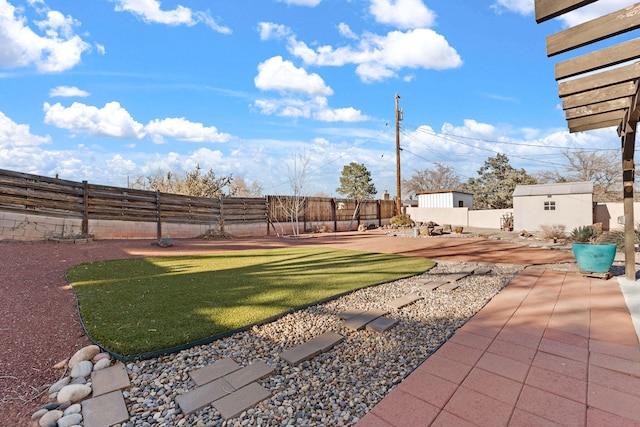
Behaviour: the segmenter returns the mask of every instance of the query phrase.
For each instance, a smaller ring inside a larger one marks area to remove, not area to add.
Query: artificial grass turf
[[[67,270],[67,277],[76,292],[81,318],[90,337],[104,348],[121,355],[131,355],[156,351],[186,344],[252,325],[295,309],[361,288],[419,274],[433,267],[435,263],[424,258],[323,248],[288,248],[231,252],[218,254],[103,261],[80,264]]]

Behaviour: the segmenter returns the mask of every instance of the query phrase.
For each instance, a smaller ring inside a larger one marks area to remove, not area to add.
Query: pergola
[[[566,117],[568,128],[571,133],[616,126],[621,139],[624,210],[625,250],[625,278],[635,282],[634,211],[634,154],[637,123],[640,116],[639,102],[640,84],[640,62],[635,62],[640,56],[640,37],[559,62],[555,64],[555,78],[558,82],[558,91]],[[636,4],[548,36],[546,40],[547,56],[551,57],[629,32],[640,28],[640,2]],[[578,9],[599,0],[535,0],[536,23],[540,23]]]

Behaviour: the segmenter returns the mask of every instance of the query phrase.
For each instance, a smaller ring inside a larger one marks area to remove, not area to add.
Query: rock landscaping
[[[483,269],[483,275],[467,273],[482,266],[457,263],[442,263],[425,274],[359,290],[332,301],[295,312],[274,321],[214,342],[162,357],[116,365],[95,346],[83,348],[67,362],[57,364],[64,372],[59,381],[49,387],[51,402],[33,415],[40,426],[92,426],[102,410],[118,413],[121,419],[107,424],[121,427],[162,426],[320,425],[345,426],[355,424],[388,393],[440,346],[519,272],[521,267],[501,265]],[[317,352],[300,360],[293,350],[308,342],[317,343]],[[218,399],[201,398],[202,386],[221,391]],[[350,320],[367,313],[372,317],[361,327]],[[114,370],[109,373],[109,387],[104,387],[106,379],[99,377],[100,368]],[[383,318],[383,328],[364,327]],[[434,281],[442,284],[430,287],[424,285]]]

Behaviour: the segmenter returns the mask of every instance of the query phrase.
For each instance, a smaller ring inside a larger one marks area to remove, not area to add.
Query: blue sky
[[[351,162],[365,163],[380,194],[386,190],[395,195],[395,93],[405,116],[401,124],[402,178],[440,162],[455,168],[463,181],[474,175],[488,157],[506,153],[512,165],[532,173],[542,169],[562,169],[565,149],[618,149],[621,144],[614,128],[569,135],[552,73],[557,58],[545,58],[545,37],[566,27],[635,3],[631,0],[602,0],[566,17],[537,25],[533,16],[533,0],[236,0],[230,1],[158,0],[0,0],[0,168],[104,185],[126,186],[128,178],[192,170],[196,164],[219,175],[230,174],[261,185],[265,194],[289,194],[293,159],[302,155],[309,159],[305,192],[335,196],[342,167]]]

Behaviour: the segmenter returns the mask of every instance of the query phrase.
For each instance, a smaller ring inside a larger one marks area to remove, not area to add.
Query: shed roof
[[[463,191],[455,190],[436,190],[434,191],[419,192],[415,194],[418,195],[424,195],[435,194],[452,193],[465,194],[469,195],[473,195],[473,193]]]
[[[568,182],[549,184],[527,185],[517,185],[513,193],[513,197],[527,196],[550,195],[581,194],[593,194],[593,183],[589,181],[584,182]]]

